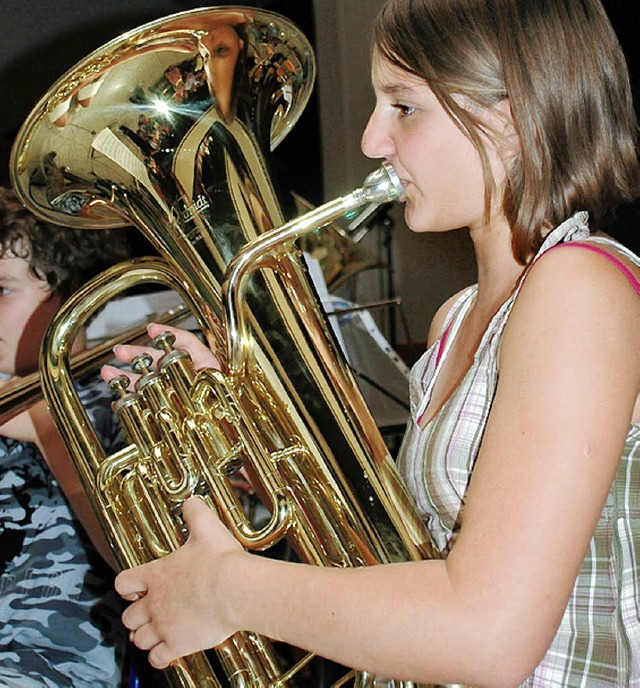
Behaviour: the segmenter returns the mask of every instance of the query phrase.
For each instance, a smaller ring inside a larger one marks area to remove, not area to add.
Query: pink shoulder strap
[[[574,246],[584,248],[590,250],[603,256],[619,268],[620,271],[624,274],[640,296],[640,282],[633,274],[620,260],[610,253],[596,245],[585,242],[574,241],[556,245],[549,250],[557,249],[557,248]]]
[[[437,351],[435,365],[437,367],[441,359],[451,328],[451,321],[444,331],[441,337]]]

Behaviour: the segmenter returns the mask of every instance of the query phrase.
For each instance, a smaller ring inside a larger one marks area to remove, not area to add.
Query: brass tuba
[[[11,168],[15,189],[27,207],[45,220],[85,229],[135,224],[156,248],[160,258],[143,258],[112,268],[79,292],[59,313],[47,334],[40,362],[44,392],[86,491],[121,567],[138,565],[176,549],[184,539],[179,507],[189,494],[203,494],[245,547],[261,551],[286,537],[301,560],[327,566],[358,566],[431,557],[427,535],[323,315],[294,239],[357,207],[394,200],[402,193],[390,170],[380,168],[363,187],[286,225],[270,172],[270,153],[294,125],[309,97],[315,71],[312,48],[294,24],[271,12],[238,7],[197,9],[152,22],[121,36],[87,57],[54,84],[25,122],[14,145]],[[68,355],[78,330],[107,301],[138,284],[162,285],[178,291],[192,310],[207,341],[222,359],[222,371],[194,371],[187,355],[172,349],[170,337],[156,342],[166,353],[158,370],[150,370],[145,360],[137,361],[141,379],[134,394],[115,381],[116,406],[131,443],[119,453],[106,457],[73,390]],[[171,686],[295,686],[294,668],[282,668],[279,650],[255,634],[241,632],[216,649],[216,654],[198,653],[176,663],[165,673]],[[229,480],[241,466],[249,473],[266,502],[269,518],[260,528],[248,520]],[[371,686],[375,680],[365,672],[351,672],[354,685]]]

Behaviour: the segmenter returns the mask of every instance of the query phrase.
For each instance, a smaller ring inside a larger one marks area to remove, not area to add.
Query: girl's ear
[[[521,141],[515,126],[510,102],[508,98],[503,98],[495,107],[499,117],[499,128],[501,135],[501,143],[500,150],[507,160],[519,154],[521,150]]]

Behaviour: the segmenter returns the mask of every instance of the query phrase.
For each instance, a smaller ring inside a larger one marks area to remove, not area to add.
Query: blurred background
[[[356,188],[376,165],[362,156],[358,142],[373,102],[369,81],[368,26],[382,0],[263,0],[241,3],[280,13],[296,22],[316,47],[318,77],[313,98],[296,126],[274,153],[280,187],[316,205]],[[0,11],[0,179],[8,183],[8,159],[12,138],[35,103],[59,76],[81,59],[111,39],[146,22],[173,13],[205,5],[189,0],[50,0],[3,0]],[[382,332],[409,363],[423,346],[431,316],[439,305],[452,293],[475,280],[470,244],[464,232],[430,235],[412,235],[405,227],[397,208],[372,218],[361,244],[372,258],[370,266],[341,288],[349,301],[382,305],[371,310]],[[635,0],[605,0],[605,5],[626,52],[632,75],[637,104],[640,75],[638,41],[640,21]],[[640,251],[639,214],[636,206],[626,209],[611,232],[636,251]],[[218,5],[240,4],[219,1]]]

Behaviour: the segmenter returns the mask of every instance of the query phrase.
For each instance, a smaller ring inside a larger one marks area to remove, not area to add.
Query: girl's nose
[[[387,159],[394,153],[395,149],[393,142],[382,123],[380,115],[375,109],[370,117],[362,135],[361,142],[361,149],[365,156],[374,159]]]

